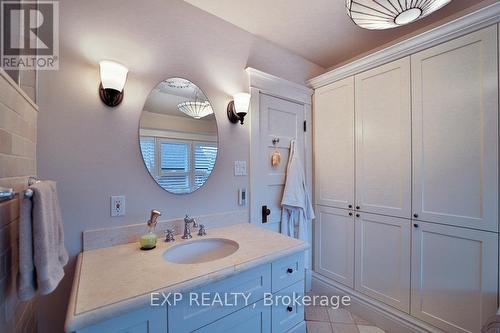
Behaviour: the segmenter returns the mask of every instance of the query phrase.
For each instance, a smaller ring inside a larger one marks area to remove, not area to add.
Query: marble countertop
[[[148,251],[141,251],[137,242],[83,252],[79,254],[66,320],[66,332],[71,332],[114,317],[150,305],[150,292],[183,292],[210,283],[290,254],[308,249],[309,245],[303,241],[287,237],[254,225],[245,223],[214,229],[209,229],[204,237],[196,236],[194,232],[192,240],[184,240],[177,234],[175,242],[167,243],[160,238],[155,249]],[[163,254],[167,248],[202,238],[226,238],[237,242],[239,246],[238,250],[225,258],[202,263],[190,264],[177,264],[164,261]]]

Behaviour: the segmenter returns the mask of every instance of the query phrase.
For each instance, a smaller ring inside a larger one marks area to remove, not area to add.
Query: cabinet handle
[[[353,216],[353,213],[351,212],[348,213],[349,216]]]
[[[359,210],[360,208],[360,206],[356,206],[356,209]]]
[[[288,274],[292,274],[293,273],[293,269],[292,268],[288,268],[287,271]]]
[[[353,207],[350,203],[348,206],[349,210],[350,209]]]
[[[416,213],[414,213],[413,216],[414,218],[418,218],[419,215]]]
[[[293,311],[293,307],[289,306],[288,305],[287,310],[288,312],[292,312]]]
[[[360,214],[356,214],[356,217],[360,217]]]
[[[416,222],[414,225],[415,228],[418,228],[419,226]]]

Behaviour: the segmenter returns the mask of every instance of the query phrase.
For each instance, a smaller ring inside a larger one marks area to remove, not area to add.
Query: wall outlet
[[[125,214],[125,196],[111,196],[111,216],[113,217],[120,216],[124,216]]]
[[[246,176],[247,174],[247,170],[246,161],[235,161],[234,164],[234,175],[237,176]]]

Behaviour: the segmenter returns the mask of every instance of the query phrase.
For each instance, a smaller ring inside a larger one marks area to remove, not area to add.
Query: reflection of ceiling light
[[[390,0],[346,0],[346,7],[349,15],[355,24],[363,28],[373,30],[379,30],[393,28],[413,22],[426,16],[448,4],[452,0],[414,0],[410,1]]]
[[[164,81],[168,87],[180,89],[184,89],[190,87],[191,83],[190,81],[182,78],[172,78],[165,81]]]
[[[209,102],[207,101],[202,102],[200,101],[188,101],[181,103],[177,106],[180,111],[187,115],[192,117],[196,119],[198,119],[202,118],[211,114],[213,114],[213,110]]]

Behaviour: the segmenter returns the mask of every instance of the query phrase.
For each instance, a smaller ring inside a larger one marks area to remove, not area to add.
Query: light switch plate
[[[237,176],[245,176],[247,175],[246,162],[247,161],[235,161],[234,164],[234,175]]]
[[[125,215],[125,196],[111,196],[111,215],[112,217],[123,216]]]

